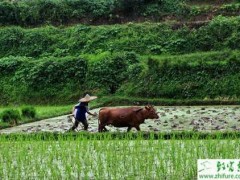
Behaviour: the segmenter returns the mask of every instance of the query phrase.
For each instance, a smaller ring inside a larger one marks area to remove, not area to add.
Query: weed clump
[[[8,109],[4,111],[3,111],[1,116],[3,117],[1,118],[3,122],[7,122],[14,125],[17,125],[18,122],[21,118],[19,111],[15,109]]]
[[[21,112],[22,110],[22,116],[28,118],[35,118],[36,116],[36,109],[34,107],[30,106],[28,107],[26,107],[22,108]]]

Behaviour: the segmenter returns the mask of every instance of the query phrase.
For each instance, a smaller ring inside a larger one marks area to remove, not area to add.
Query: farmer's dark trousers
[[[79,121],[80,120],[75,120],[74,124],[71,129],[71,130],[75,130],[78,126],[80,122],[84,125],[84,130],[87,130],[88,128],[88,124],[86,118],[85,120]]]

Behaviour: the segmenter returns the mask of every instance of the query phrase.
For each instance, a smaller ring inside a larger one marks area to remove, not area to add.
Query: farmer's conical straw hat
[[[88,94],[86,94],[85,97],[80,99],[79,101],[82,102],[88,102],[93,100],[97,98],[97,96],[91,96]]]

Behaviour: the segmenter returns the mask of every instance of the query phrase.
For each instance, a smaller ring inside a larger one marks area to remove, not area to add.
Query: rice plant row
[[[213,139],[209,138],[205,139],[199,139],[195,138],[191,139],[157,139],[150,134],[148,140],[144,140],[143,136],[133,139],[131,134],[123,137],[125,138],[112,138],[112,135],[106,134],[93,137],[102,137],[89,139],[81,135],[74,138],[71,136],[63,136],[55,140],[51,138],[44,140],[36,135],[29,138],[23,137],[18,139],[4,136],[0,136],[0,179],[170,179],[196,179],[197,175],[197,159],[212,158],[219,159],[223,158],[230,159],[235,159],[240,158],[240,142],[239,138],[228,138],[224,139],[218,138]]]

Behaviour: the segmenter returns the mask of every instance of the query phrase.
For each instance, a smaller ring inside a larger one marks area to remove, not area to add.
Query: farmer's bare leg
[[[84,130],[87,130],[88,128],[88,124],[87,120],[85,120],[81,123],[84,125]]]
[[[73,125],[69,130],[70,130],[74,131],[78,126],[79,125],[79,121],[75,120],[74,124]]]

